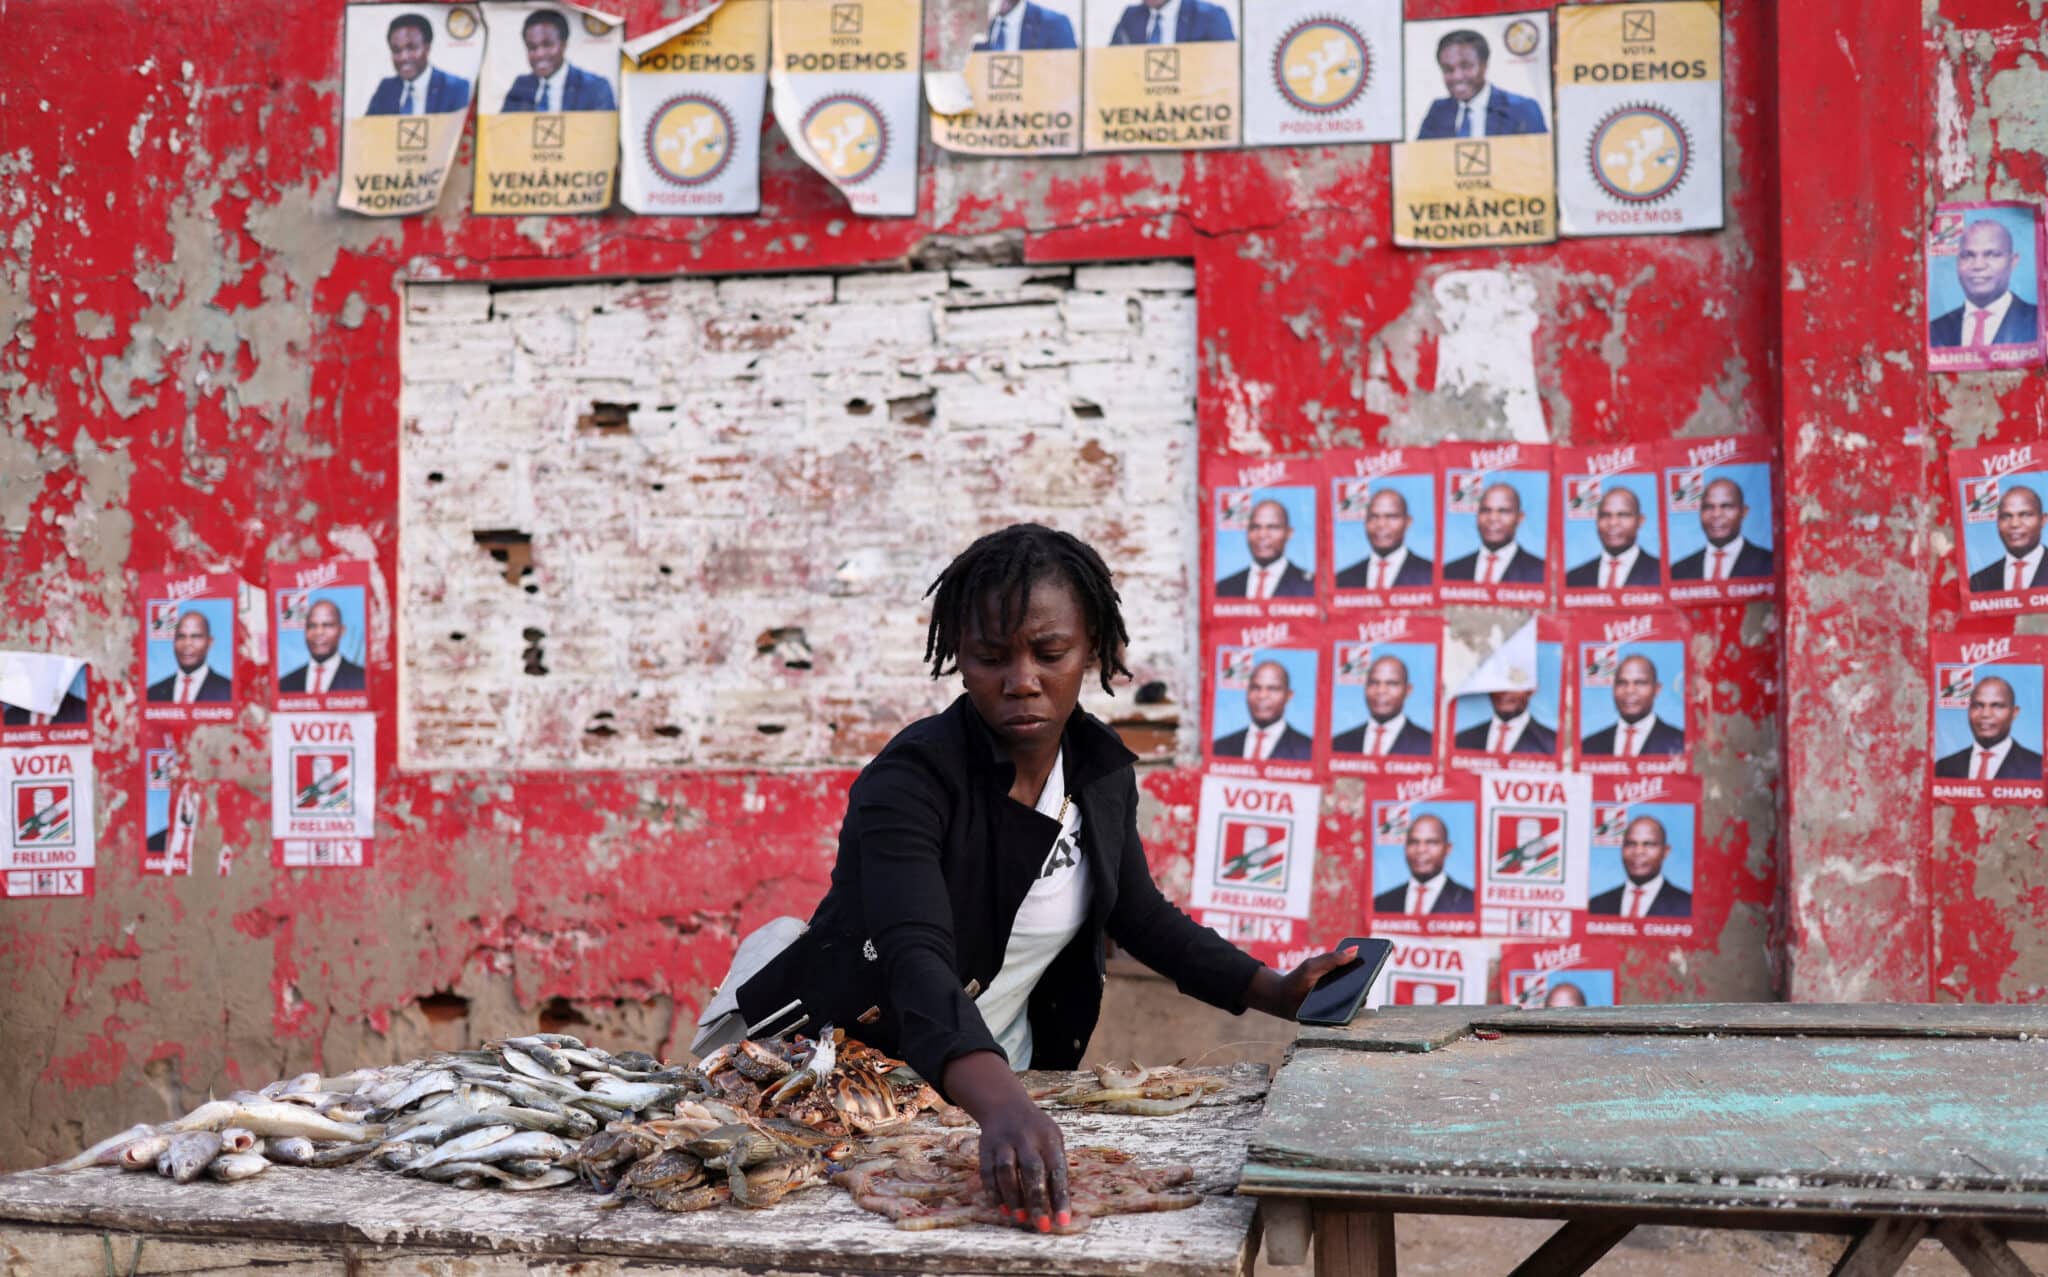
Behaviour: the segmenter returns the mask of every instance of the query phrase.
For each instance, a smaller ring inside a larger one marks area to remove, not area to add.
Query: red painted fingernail
[[[1057,1220],[1058,1225],[1063,1228],[1071,1225],[1071,1212],[1067,1210],[1063,1210],[1058,1213]]]
[[[1049,1233],[1052,1228],[1052,1221],[1050,1217],[1046,1216],[1039,1216],[1037,1220],[1037,1229],[1042,1233]]]

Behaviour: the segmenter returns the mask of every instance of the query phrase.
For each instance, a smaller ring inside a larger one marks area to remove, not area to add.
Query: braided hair
[[[937,576],[925,597],[933,600],[925,657],[936,680],[956,671],[962,639],[973,613],[994,603],[999,632],[1007,635],[1024,618],[1033,586],[1048,580],[1062,581],[1072,589],[1081,609],[1104,691],[1112,691],[1112,676],[1131,676],[1123,661],[1128,635],[1110,572],[1099,553],[1073,535],[1031,523],[1020,523],[978,538]]]

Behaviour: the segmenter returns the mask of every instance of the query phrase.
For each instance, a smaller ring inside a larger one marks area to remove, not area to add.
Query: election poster
[[[1387,939],[1394,945],[1390,958],[1367,998],[1367,1007],[1451,1005],[1486,1005],[1489,1000],[1491,967],[1497,945],[1482,940],[1430,938],[1375,930],[1373,938]]]
[[[1414,779],[1394,779],[1368,784],[1367,811],[1371,842],[1372,928],[1375,934],[1436,935],[1478,935],[1479,921],[1476,890],[1479,839],[1477,778],[1467,775],[1436,775]]]
[[[1405,24],[1404,138],[1393,150],[1394,243],[1403,247],[1435,248],[1548,243],[1557,238],[1555,158],[1551,114],[1550,12],[1536,11]]]
[[[1955,502],[1954,551],[1966,616],[1993,616],[2048,611],[2048,573],[2042,572],[2043,499],[2048,490],[2048,445],[2028,443],[1951,451],[1948,473]]]
[[[1617,980],[1622,954],[1620,946],[1614,941],[1576,939],[1561,943],[1503,943],[1500,958],[1500,993],[1502,1002],[1528,1010],[1613,1006],[1617,1004]]]
[[[283,867],[363,866],[370,863],[369,850],[374,833],[376,719],[372,714],[279,713],[272,718],[272,800],[273,864]]]
[[[624,28],[621,18],[570,5],[529,0],[486,0],[480,5],[489,34],[481,74],[476,134],[473,212],[485,215],[551,215],[600,213],[611,205],[619,150],[618,88]]]
[[[1092,152],[1168,150],[1181,151],[1234,147],[1241,139],[1241,0],[1175,0],[1170,5],[1150,0],[1086,0],[1086,102],[1085,149]]]
[[[1658,775],[1637,778],[1601,777],[1594,779],[1588,907],[1583,930],[1589,936],[1687,940],[1693,936],[1702,786],[1695,776]]]
[[[1557,11],[1557,102],[1559,230],[1565,236],[1641,235],[1718,229],[1724,225],[1722,152],[1723,104],[1721,12],[1718,0],[1679,0],[1675,2],[1563,5]]]
[[[40,652],[0,651],[0,746],[33,747],[91,743],[91,673],[85,662],[75,658]]]
[[[1564,765],[1561,749],[1566,709],[1564,659],[1569,624],[1564,618],[1546,615],[1529,619],[1451,692],[1449,767],[1459,770],[1552,771]]]
[[[1083,0],[974,0],[987,15],[954,86],[963,91],[964,102],[948,104],[928,91],[933,141],[944,150],[967,155],[1074,155],[1081,151]]]
[[[769,0],[727,0],[626,44],[620,79],[621,147],[620,200],[625,207],[643,215],[711,215],[755,213],[760,209],[760,148],[766,104],[770,27]]]
[[[463,135],[486,48],[484,28],[476,5],[352,3],[345,8],[342,101],[342,166],[338,204],[345,210],[372,216],[398,216],[429,211],[436,206]]]
[[[1326,590],[1333,610],[1431,608],[1437,605],[1438,525],[1436,495],[1438,476],[1436,451],[1426,446],[1391,449],[1331,451],[1323,456],[1329,519]]]
[[[1198,921],[1239,942],[1250,941],[1254,952],[1295,947],[1306,942],[1305,926],[1312,899],[1322,791],[1319,786],[1251,780],[1211,774],[1203,776],[1189,908]]]
[[[1300,781],[1314,780],[1323,726],[1319,720],[1322,632],[1315,623],[1282,620],[1205,626],[1212,652],[1210,715],[1205,753],[1212,771],[1222,774]]]
[[[1506,443],[1445,443],[1437,448],[1443,476],[1442,552],[1444,559],[1440,596],[1445,603],[1540,607],[1550,602],[1551,588],[1546,555],[1550,553],[1552,446],[1540,444]]]
[[[1770,442],[1759,435],[1672,440],[1666,462],[1664,487],[1665,541],[1670,566],[1667,596],[1673,604],[1745,603],[1774,597],[1777,591],[1774,518],[1774,471]]]
[[[1482,935],[1564,940],[1574,934],[1574,920],[1587,908],[1592,777],[1576,773],[1489,773],[1480,776],[1481,849],[1478,874]]]
[[[1934,802],[1955,805],[2039,805],[2045,798],[2042,770],[2044,663],[2048,663],[2048,637],[1951,633],[1931,635],[1931,725],[1930,780]]]
[[[169,725],[234,721],[241,695],[236,664],[240,644],[237,629],[238,580],[230,574],[193,573],[184,575],[142,574],[140,585],[144,612],[139,640],[144,673],[143,718],[148,724]]]
[[[1935,372],[1982,371],[2036,367],[2048,357],[2048,340],[2039,321],[2041,264],[2048,245],[2037,205],[2026,200],[1937,204],[1927,237],[1928,368]]]
[[[181,738],[164,730],[145,727],[142,738],[142,768],[144,776],[144,874],[187,876],[192,872],[194,846],[202,817],[200,787],[190,775],[179,746]]]
[[[1688,699],[1689,628],[1683,615],[1669,610],[1584,613],[1574,617],[1572,655],[1574,673],[1578,770],[1593,775],[1639,775],[1687,771],[1692,754]]]
[[[1244,141],[1247,146],[1290,146],[1399,140],[1402,135],[1401,0],[1254,0],[1244,10]]]
[[[923,16],[919,0],[773,0],[771,73],[775,116],[796,154],[838,188],[854,212],[866,216],[910,216],[917,213]]]
[[[1316,590],[1323,555],[1318,544],[1320,464],[1307,459],[1258,461],[1232,457],[1212,457],[1203,464],[1203,485],[1212,521],[1204,599],[1208,616],[1234,619],[1264,617],[1315,618],[1321,613]]]
[[[336,560],[271,566],[269,588],[272,610],[272,666],[277,672],[275,708],[282,711],[363,710],[373,707],[367,652],[372,565],[364,561]]]
[[[1562,597],[1565,607],[1659,607],[1665,599],[1662,519],[1659,498],[1663,449],[1649,444],[1622,444],[1605,447],[1559,447],[1555,455],[1557,482],[1555,497],[1561,515],[1564,574]]]
[[[1330,743],[1327,768],[1333,775],[1426,777],[1437,772],[1443,624],[1441,617],[1396,613],[1367,618],[1359,616],[1332,622],[1327,626]]]
[[[4,838],[0,838],[0,898],[92,896],[96,847],[94,770],[91,744],[0,746],[0,776],[4,776],[7,813]]]

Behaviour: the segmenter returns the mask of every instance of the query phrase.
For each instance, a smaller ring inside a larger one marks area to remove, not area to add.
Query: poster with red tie
[[[1446,603],[1530,607],[1544,607],[1551,599],[1551,503],[1553,447],[1546,444],[1502,443],[1445,443],[1437,447],[1442,473],[1442,601]]]
[[[1599,777],[1594,780],[1588,906],[1583,931],[1588,936],[1686,940],[1694,935],[1702,784],[1692,776],[1659,775],[1632,778]]]
[[[1320,692],[1324,637],[1321,625],[1311,622],[1280,620],[1254,623],[1212,623],[1205,628],[1212,674],[1205,753],[1210,771],[1226,775],[1300,781],[1315,780],[1327,729],[1321,710],[1325,700]]]
[[[1561,447],[1556,450],[1556,507],[1561,513],[1561,550],[1564,569],[1562,600],[1565,607],[1658,607],[1665,601],[1665,582],[1662,523],[1659,501],[1663,447],[1631,443],[1597,447]]]
[[[1927,358],[1930,372],[1955,372],[2029,368],[2041,365],[2048,354],[2040,318],[2041,264],[2048,247],[2037,205],[2032,201],[1986,201],[1937,204],[1926,242],[1928,335]]]
[[[1733,436],[1674,440],[1667,444],[1662,498],[1669,578],[1666,595],[1675,604],[1745,603],[1773,598],[1778,590],[1775,557],[1775,471],[1770,441],[1762,436]]]
[[[1574,773],[1534,774],[1495,772],[1480,776],[1480,822],[1479,897],[1482,935],[1564,940],[1574,935],[1574,922],[1587,906],[1592,777]]]
[[[1685,615],[1667,608],[1641,611],[1588,612],[1573,617],[1571,656],[1574,683],[1575,739],[1578,743],[1577,770],[1592,775],[1641,775],[1689,771],[1692,752],[1688,664],[1690,630]]]
[[[230,574],[143,574],[140,581],[143,612],[139,641],[144,679],[142,719],[151,724],[168,725],[233,721],[238,715],[241,692],[235,660],[241,644],[237,628],[238,580]]]
[[[0,778],[4,778],[5,825],[0,837],[0,898],[93,895],[96,846],[94,769],[91,745],[0,747]]]
[[[1935,802],[1956,805],[2039,805],[2047,797],[2042,774],[2044,665],[2048,663],[2048,636],[1963,634],[1950,632],[1930,636],[1931,719],[1930,784]]]
[[[1332,774],[1366,776],[1430,776],[1439,769],[1441,658],[1444,629],[1443,618],[1396,612],[1365,617],[1356,613],[1326,625],[1328,705],[1325,717],[1330,733],[1327,766]]]
[[[273,863],[281,867],[356,867],[371,864],[370,849],[375,826],[376,720],[372,714],[279,714],[273,717],[272,746]]]
[[[1563,767],[1568,685],[1565,654],[1570,618],[1543,613],[1530,619],[1483,661],[1475,672],[1454,687],[1447,709],[1451,736],[1446,765],[1453,770],[1551,771]]]
[[[2044,551],[2042,542],[2044,493],[2048,493],[2048,444],[2024,443],[1953,451],[1949,458],[1950,490],[1955,502],[1955,563],[1960,580],[1963,612],[1973,617],[2048,612],[2048,571],[2043,570]]]
[[[360,560],[333,560],[314,563],[275,565],[270,570],[272,657],[277,674],[275,708],[287,712],[368,710],[374,706],[367,654],[372,565]]]
[[[1367,814],[1371,840],[1372,929],[1375,934],[1432,935],[1479,935],[1476,889],[1479,781],[1472,775],[1438,775],[1414,779],[1392,778],[1367,785]]]
[[[1205,540],[1204,606],[1208,617],[1239,619],[1278,617],[1309,619],[1322,615],[1317,593],[1320,568],[1318,497],[1322,469],[1317,461],[1302,459],[1257,460],[1214,456],[1202,465],[1202,486],[1211,528]]]
[[[1374,937],[1388,939],[1394,944],[1390,958],[1367,998],[1367,1006],[1486,1005],[1489,1000],[1490,972],[1497,944],[1473,939],[1424,938],[1375,930]]]
[[[0,652],[0,746],[25,747],[91,743],[91,670],[80,661],[38,653]]]
[[[1559,943],[1503,943],[1500,958],[1500,997],[1504,1003],[1530,1010],[1610,1006],[1617,1005],[1617,977],[1624,954],[1619,942],[1579,938]]]
[[[202,813],[200,786],[191,776],[180,747],[183,737],[168,730],[143,728],[141,758],[144,782],[144,850],[142,872],[170,876],[189,875],[192,871],[194,848],[201,827]]]
[[[1246,947],[1264,960],[1306,943],[1306,926],[1312,898],[1322,790],[1319,786],[1251,780],[1210,774],[1203,777],[1188,911],[1196,920]]]
[[[1324,542],[1330,547],[1324,590],[1333,610],[1431,608],[1438,604],[1437,565],[1440,560],[1436,495],[1439,479],[1435,448],[1405,447],[1389,449],[1331,451],[1323,456],[1329,529]]]

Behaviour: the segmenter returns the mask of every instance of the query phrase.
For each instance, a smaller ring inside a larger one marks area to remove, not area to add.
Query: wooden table
[[[243,1183],[178,1185],[158,1175],[101,1168],[58,1176],[24,1173],[0,1177],[0,1271],[42,1274],[280,1273],[385,1277],[420,1274],[508,1277],[536,1272],[601,1277],[689,1271],[706,1275],[864,1273],[1022,1274],[1039,1272],[1124,1277],[1242,1277],[1251,1270],[1255,1202],[1231,1194],[1267,1085],[1264,1066],[1244,1065],[1222,1071],[1230,1086],[1189,1112],[1162,1118],[1098,1116],[1072,1110],[1055,1112],[1070,1145],[1109,1145],[1130,1150],[1151,1164],[1191,1163],[1205,1200],[1189,1211],[1098,1219],[1085,1234],[1064,1239],[987,1226],[921,1233],[900,1231],[835,1188],[811,1188],[759,1213],[731,1208],[673,1216],[634,1201],[615,1211],[598,1210],[598,1197],[578,1187],[527,1193],[456,1189],[370,1169],[317,1170],[276,1167]],[[1032,1085],[1065,1079],[1034,1073]]]
[[[1725,1005],[1516,1011],[1499,1008],[1392,1008],[1341,1030],[1305,1030],[1277,1077],[1250,1150],[1239,1190],[1262,1199],[1269,1260],[1299,1264],[1314,1234],[1318,1274],[1393,1274],[1395,1212],[1558,1218],[1567,1221],[1516,1274],[1581,1274],[1639,1224],[1850,1233],[1854,1239],[1835,1273],[1871,1277],[1894,1273],[1920,1239],[1935,1236],[1977,1277],[2029,1273],[2005,1241],[2048,1239],[2048,1006]]]

